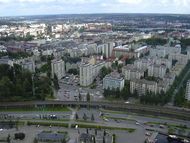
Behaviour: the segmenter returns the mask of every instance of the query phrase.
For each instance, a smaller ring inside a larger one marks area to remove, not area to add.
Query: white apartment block
[[[128,66],[124,66],[122,69],[122,74],[124,75],[125,79],[126,80],[141,79],[143,76],[144,78],[144,72],[146,71],[142,70],[141,70],[137,68],[133,65],[126,65]]]
[[[53,79],[54,77],[54,73],[56,75],[59,80],[65,76],[65,62],[62,60],[55,60],[57,59],[51,61],[51,67],[52,73],[51,71],[52,75],[51,75]]]
[[[150,54],[152,57],[156,57],[163,58],[167,55],[166,48],[167,47],[162,46],[158,46],[155,48],[150,48]]]
[[[166,93],[169,89],[170,85],[169,82],[162,80],[164,81],[160,81],[158,84],[157,91],[159,93],[163,92]]]
[[[146,93],[146,91],[148,91],[156,94],[157,92],[157,87],[158,87],[156,82],[152,81],[148,81],[144,79],[138,80],[140,79],[134,79],[136,80],[131,80],[130,83],[130,92],[133,93],[135,92],[135,89],[139,95],[139,96],[147,94]]]
[[[164,77],[166,73],[167,68],[166,67],[165,65],[159,65],[153,64],[149,66],[148,69],[148,76],[155,77],[164,78]]]
[[[187,54],[189,60],[190,58],[190,47],[187,48]]]
[[[94,80],[98,75],[102,67],[109,67],[111,66],[110,62],[100,61],[97,62],[95,58],[94,58],[90,59],[91,60],[84,62],[83,60],[82,62],[79,67],[80,67],[80,85],[83,86],[88,86],[92,84]]]
[[[186,87],[186,94],[185,98],[189,101],[190,101],[190,80],[188,80]]]
[[[186,65],[188,61],[189,57],[188,59],[188,55],[180,54],[170,54],[169,56],[169,60],[173,61],[171,60],[177,60],[179,64],[185,64]]]
[[[150,56],[154,57],[158,57],[163,58],[168,55],[173,54],[180,54],[181,52],[181,46],[179,45],[174,46],[176,47],[170,47],[162,46],[158,46],[155,48],[151,48],[150,51]]]
[[[103,55],[104,53],[107,59],[108,58],[112,56],[113,46],[114,48],[114,43],[112,42],[108,42],[107,45],[109,46],[104,47],[103,51]]]
[[[103,89],[108,89],[112,90],[115,89],[113,90],[119,89],[121,91],[124,87],[125,82],[124,78],[118,73],[114,72],[106,76],[103,80]]]
[[[87,45],[88,53],[88,55],[95,54],[96,53],[97,45],[96,43],[92,43],[92,44]]]
[[[174,81],[176,76],[174,75],[176,74],[168,73],[170,74],[166,74],[163,79],[163,81],[167,82],[168,83],[170,84],[168,85],[172,85]]]
[[[88,86],[93,83],[93,79],[92,72],[93,65],[92,65],[88,63],[89,64],[83,63],[80,65],[80,85],[83,86]]]
[[[149,51],[149,47],[147,46],[144,46],[140,47],[134,50],[135,54],[136,52],[137,54],[138,59],[141,55],[142,54],[144,54],[148,52]]]
[[[171,73],[176,76],[180,76],[179,75],[184,68],[185,68],[185,64],[180,64],[178,61],[175,66],[173,66],[170,72]]]
[[[96,53],[105,55],[106,58],[108,58],[112,56],[112,52],[114,47],[114,43],[112,42],[107,42],[109,43],[105,43],[97,46],[96,51]]]
[[[143,70],[148,69],[149,66],[154,63],[154,60],[152,59],[147,59],[143,58],[143,59],[136,60],[134,63],[134,66],[138,69]]]
[[[155,64],[160,65],[164,65],[169,69],[173,68],[172,67],[172,61],[164,58],[157,58],[159,59],[155,59]]]

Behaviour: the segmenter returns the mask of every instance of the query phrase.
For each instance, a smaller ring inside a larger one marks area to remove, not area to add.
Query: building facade
[[[111,90],[116,89],[114,90],[119,89],[121,91],[124,87],[125,82],[124,78],[118,73],[114,72],[106,76],[103,80],[103,89],[109,89]]]
[[[143,76],[144,78],[144,70],[137,69],[134,65],[126,65],[128,66],[124,66],[122,69],[122,74],[124,75],[125,79],[126,80],[141,79]]]
[[[149,66],[148,69],[148,76],[153,77],[155,77],[164,78],[164,77],[166,73],[167,68],[166,67],[165,65],[159,65],[153,64]]]
[[[53,79],[55,74],[59,80],[65,76],[65,62],[62,60],[52,60],[51,63],[51,67],[52,73],[51,71],[52,75],[51,75]]]
[[[92,84],[94,80],[98,75],[100,71],[102,68],[102,67],[106,66],[104,67],[109,67],[111,66],[110,62],[100,60],[98,61],[97,62],[96,58],[92,57],[92,58],[85,61],[83,60],[81,63],[79,67],[80,69],[80,85],[83,86],[88,86]]]
[[[157,92],[157,83],[153,81],[148,81],[144,79],[138,80],[140,79],[135,79],[137,80],[131,80],[130,83],[130,91],[132,94],[135,93],[136,90],[139,96],[144,95],[145,95],[147,91],[151,92],[156,94]]]
[[[21,64],[22,68],[26,69],[33,73],[35,72],[35,65],[34,61],[26,61],[22,63]]]
[[[185,96],[188,101],[190,101],[190,80],[188,80],[186,87],[186,96]]]

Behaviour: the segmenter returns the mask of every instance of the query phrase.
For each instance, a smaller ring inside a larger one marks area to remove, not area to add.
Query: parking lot
[[[103,92],[102,85],[100,82],[98,82],[96,88],[92,89],[89,87],[82,87],[79,85],[79,81],[78,77],[73,76],[71,75],[72,76],[67,76],[63,79],[59,81],[59,84],[60,88],[56,95],[56,99],[58,100],[65,101],[79,101],[79,92],[81,96],[81,101],[86,101],[86,95],[89,93],[91,97],[91,101],[97,101],[102,100],[103,96]]]

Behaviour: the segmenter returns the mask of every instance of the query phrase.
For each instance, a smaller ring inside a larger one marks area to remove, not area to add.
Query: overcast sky
[[[0,16],[7,16],[26,15],[30,15],[51,14],[71,14],[92,13],[173,13],[186,14],[190,14],[190,0],[0,0]]]

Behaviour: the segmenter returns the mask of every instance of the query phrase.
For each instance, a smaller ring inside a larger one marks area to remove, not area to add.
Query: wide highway
[[[73,107],[76,106],[86,107],[99,108],[103,108],[115,110],[131,112],[137,113],[154,115],[159,116],[165,116],[179,119],[190,120],[190,110],[186,109],[177,108],[173,108],[160,106],[153,106],[138,104],[127,104],[123,102],[88,102],[70,101],[27,101],[23,102],[0,102],[0,108],[9,108],[28,107],[44,107],[49,106],[53,107],[54,106],[69,106]]]

